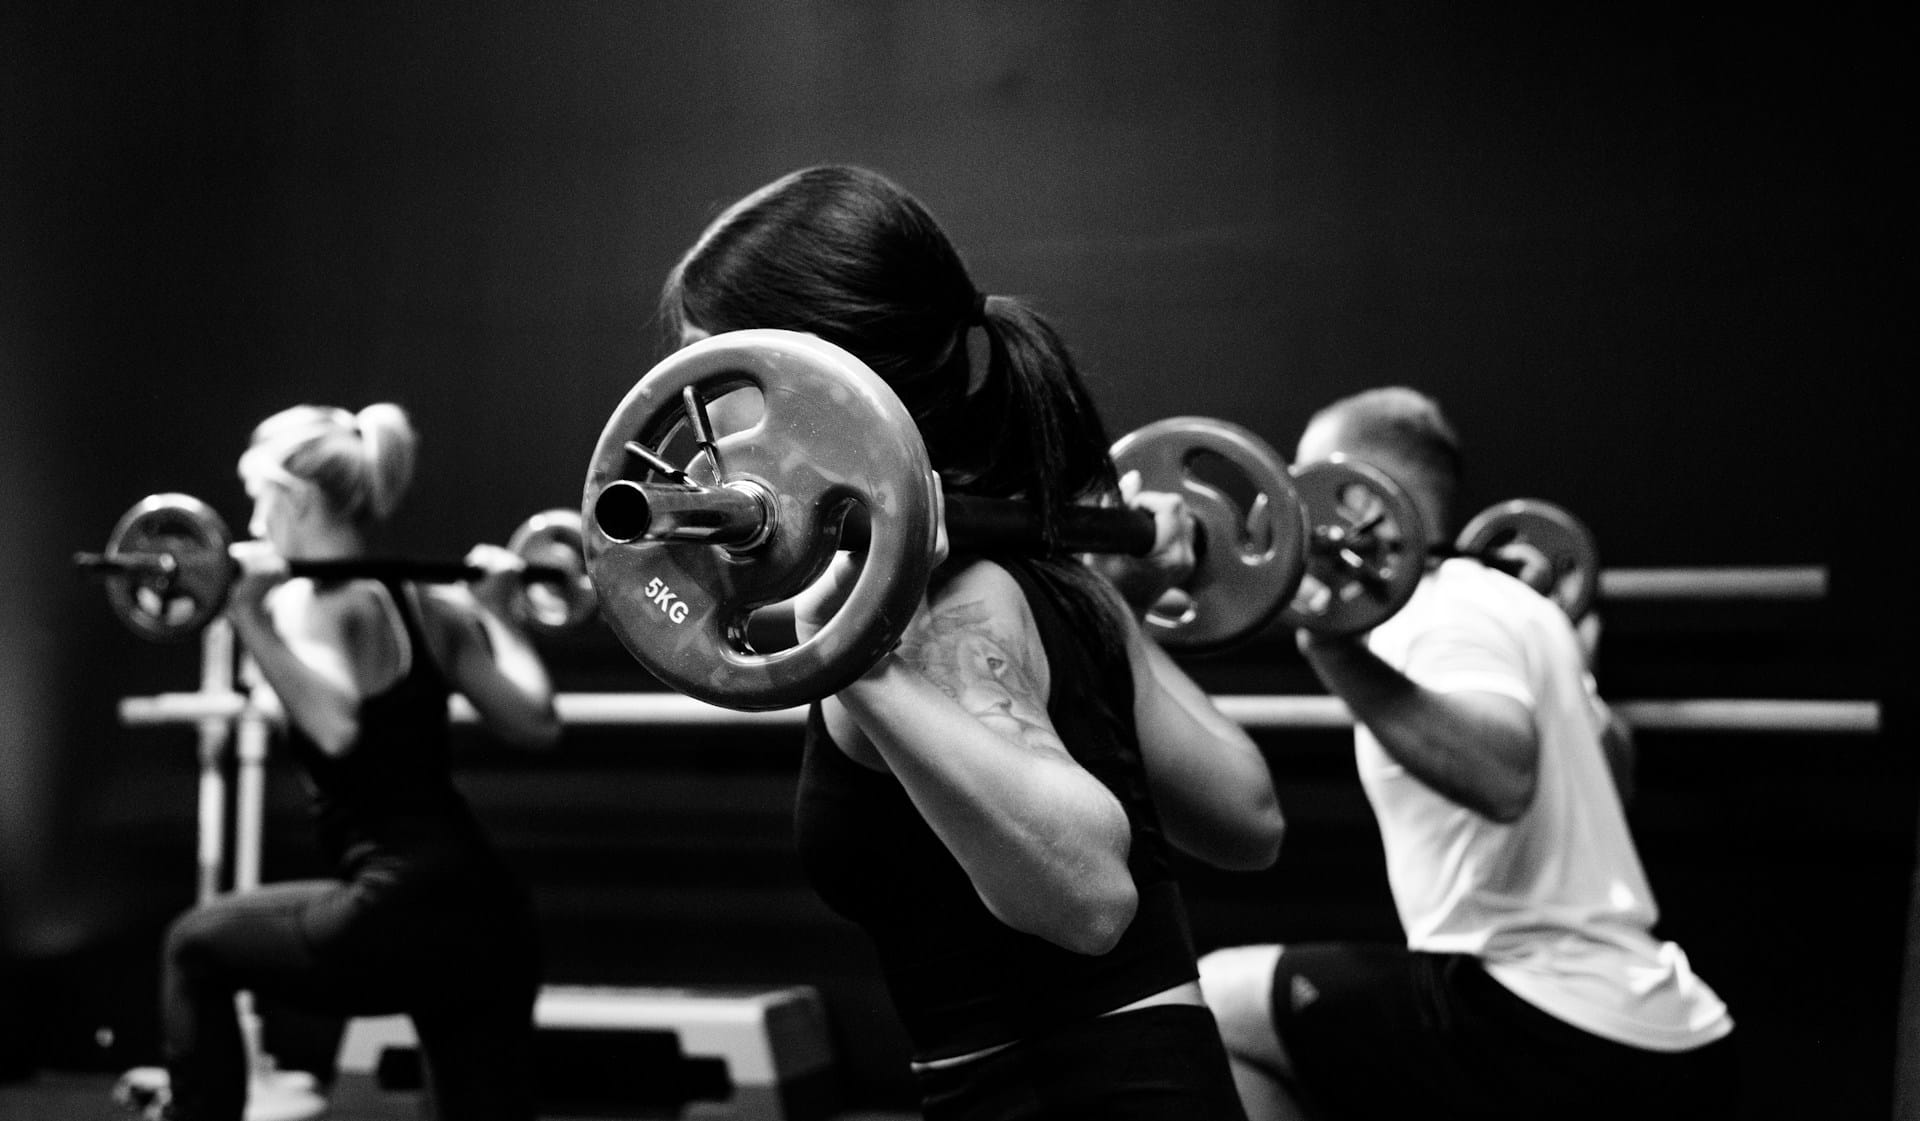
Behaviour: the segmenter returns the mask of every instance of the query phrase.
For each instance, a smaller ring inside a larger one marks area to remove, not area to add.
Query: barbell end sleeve
[[[772,505],[759,488],[744,481],[716,487],[675,484],[659,485],[617,479],[607,484],[593,500],[593,522],[598,532],[615,544],[630,544],[640,541],[679,541],[723,546],[734,549],[749,549],[765,540],[772,530]]]
[[[640,485],[622,481],[617,481],[607,485],[594,500],[593,515],[595,525],[604,536],[617,543],[629,543],[647,537],[652,525],[652,508],[646,490]]]

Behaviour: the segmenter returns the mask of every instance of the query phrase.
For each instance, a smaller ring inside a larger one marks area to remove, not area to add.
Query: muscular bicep
[[[969,580],[944,590],[904,635],[898,655],[984,725],[1011,742],[1037,749],[1065,751],[1047,713],[1047,668],[1023,600],[982,580]]]

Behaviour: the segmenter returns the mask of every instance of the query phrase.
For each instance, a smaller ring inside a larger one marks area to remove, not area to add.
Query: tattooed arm
[[[836,742],[854,758],[877,761],[896,777],[930,826],[963,867],[987,908],[1007,925],[1082,953],[1104,953],[1130,924],[1138,899],[1127,866],[1131,830],[1123,807],[1110,791],[1070,757],[1046,714],[1049,672],[1033,620],[1018,586],[1005,571],[989,563],[974,563],[935,590],[896,650],[859,681],[823,703],[824,716]]]

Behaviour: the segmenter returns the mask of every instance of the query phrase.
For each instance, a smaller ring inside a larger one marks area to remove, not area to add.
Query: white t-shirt
[[[1421,686],[1439,692],[1483,691],[1511,697],[1531,709],[1540,740],[1537,788],[1528,809],[1513,824],[1499,824],[1433,791],[1392,759],[1364,726],[1356,728],[1356,764],[1382,833],[1390,885],[1410,949],[1479,956],[1490,975],[1537,1008],[1601,1037],[1657,1051],[1686,1051],[1723,1037],[1733,1026],[1725,1006],[1708,986],[1692,974],[1682,948],[1651,935],[1658,913],[1601,746],[1603,721],[1576,633],[1560,608],[1519,581],[1471,560],[1454,558],[1426,574],[1411,600],[1368,638],[1373,651]]]

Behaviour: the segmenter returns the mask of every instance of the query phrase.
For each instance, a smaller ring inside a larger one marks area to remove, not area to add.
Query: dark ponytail
[[[981,334],[987,344],[985,372],[979,387],[957,404],[948,423],[956,443],[972,442],[972,449],[956,445],[946,457],[956,464],[973,464],[972,478],[956,480],[961,491],[995,497],[1025,496],[1035,507],[1048,543],[1057,543],[1058,513],[1066,506],[1090,500],[1101,501],[1117,496],[1118,488],[1105,427],[1068,348],[1053,326],[1018,298],[994,295],[985,302]]]

